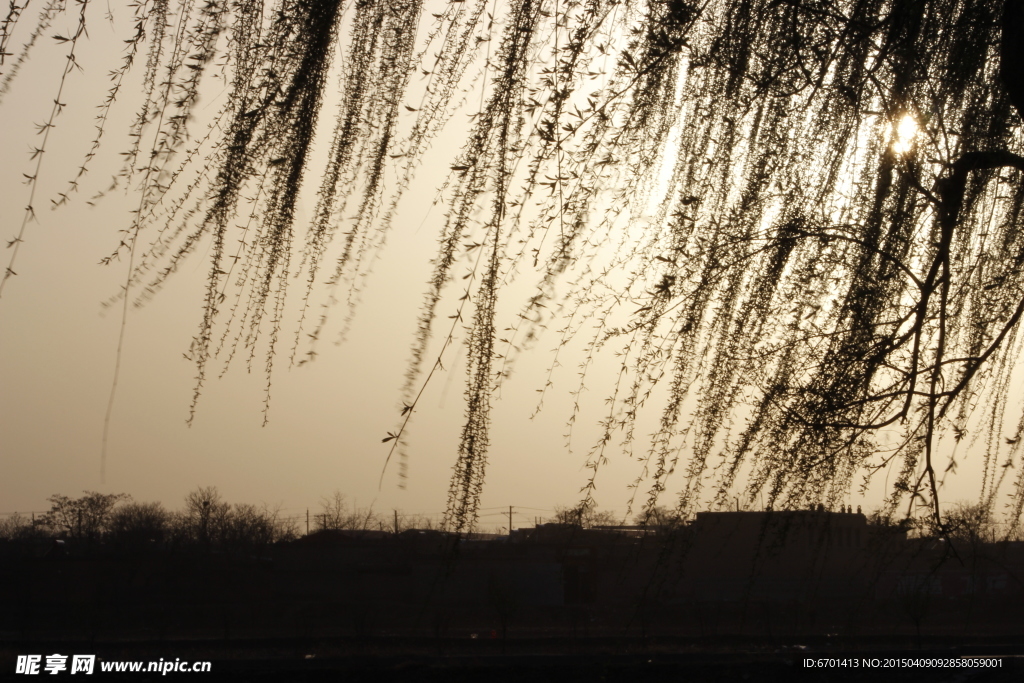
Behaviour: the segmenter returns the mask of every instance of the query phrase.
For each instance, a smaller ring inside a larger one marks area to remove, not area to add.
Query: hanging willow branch
[[[742,494],[776,508],[837,501],[878,471],[895,469],[887,505],[925,505],[941,529],[939,489],[963,438],[983,461],[982,501],[991,506],[1011,467],[1024,474],[1019,447],[1024,415],[1009,413],[1021,346],[1018,323],[1024,310],[1024,247],[1021,136],[1024,11],[1016,0],[649,0],[518,0],[514,3],[308,0],[139,1],[86,160],[56,204],[68,203],[83,180],[137,54],[145,54],[141,93],[119,183],[141,188],[140,206],[109,262],[128,251],[133,257],[125,296],[139,304],[154,294],[187,256],[208,244],[209,273],[199,329],[189,354],[197,365],[196,400],[215,357],[243,351],[253,363],[259,339],[266,339],[267,400],[290,278],[305,278],[292,356],[311,360],[329,314],[320,315],[304,335],[312,300],[323,285],[353,305],[431,142],[457,113],[472,118],[445,180],[433,182],[446,207],[408,372],[400,428],[386,438],[404,455],[405,429],[427,382],[462,331],[468,359],[465,420],[451,483],[446,524],[457,531],[473,527],[484,482],[492,399],[521,343],[557,321],[562,349],[587,330],[579,391],[602,355],[619,363],[598,442],[589,453],[585,505],[590,503],[597,473],[617,441],[641,463],[635,485],[647,510],[671,490],[680,514]],[[86,25],[87,2],[46,4],[0,84],[0,95],[14,90],[18,68],[64,18]],[[229,83],[226,98],[200,135],[195,105],[211,78]],[[536,290],[506,323],[498,296],[531,272]],[[25,21],[28,4],[13,2],[0,26],[3,58]],[[634,454],[638,421],[660,401],[660,420],[640,454]],[[321,115],[334,118],[323,167],[311,167]],[[434,357],[436,320],[459,295],[454,322]],[[1010,500],[1013,520],[1024,510],[1024,475],[1019,473]],[[309,225],[297,223],[297,201],[311,194],[315,205]],[[10,245],[31,240],[23,226]],[[454,269],[464,261],[470,270],[458,281]]]

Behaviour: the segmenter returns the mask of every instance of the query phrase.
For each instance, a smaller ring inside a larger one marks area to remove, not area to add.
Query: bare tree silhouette
[[[675,512],[685,515],[706,495],[721,505],[736,493],[774,508],[838,501],[863,477],[894,467],[887,507],[925,504],[939,526],[940,444],[968,440],[984,453],[982,498],[993,498],[1014,465],[1012,512],[1019,518],[1024,502],[1020,440],[1024,416],[1008,412],[1024,298],[1020,131],[1023,18],[1019,0],[649,0],[516,0],[512,3],[307,0],[181,2],[139,0],[130,7],[132,32],[101,109],[93,146],[56,204],[71,200],[93,158],[128,70],[141,62],[144,86],[119,182],[137,188],[139,205],[108,262],[126,258],[130,272],[121,303],[146,301],[200,244],[211,244],[202,319],[189,354],[198,367],[197,399],[215,358],[254,353],[264,337],[267,380],[280,350],[289,280],[303,279],[301,315],[290,358],[311,361],[327,316],[310,316],[310,295],[324,285],[353,304],[425,152],[453,113],[470,108],[472,122],[440,188],[446,209],[412,354],[399,427],[385,439],[401,454],[404,431],[423,388],[463,329],[468,358],[465,419],[450,490],[446,526],[465,531],[476,518],[486,468],[492,398],[522,340],[556,324],[561,344],[585,334],[584,378],[600,349],[613,349],[620,367],[588,466],[595,477],[616,438],[633,449],[635,417],[661,397],[659,427],[641,455],[639,506],[653,510],[677,471]],[[0,28],[1,97],[36,44],[55,41],[69,51],[58,83],[72,77],[87,24],[102,11],[87,0],[52,1],[43,8],[20,53],[11,46],[29,3],[13,1]],[[229,93],[207,130],[194,130],[198,95],[213,77],[226,78]],[[507,326],[498,320],[498,299],[511,279],[533,276],[534,291]],[[3,278],[9,280],[31,219],[40,165],[26,174],[31,196]],[[326,164],[311,166],[319,117],[335,119]],[[318,186],[311,224],[296,225],[296,201],[308,185]],[[48,133],[65,107],[59,90],[33,163],[42,163]],[[448,330],[437,329],[447,295],[460,298]],[[336,106],[325,108],[335,72],[342,82]],[[479,94],[479,106],[461,94],[467,86]],[[580,506],[592,503],[593,478]],[[62,21],[75,30],[51,35]]]

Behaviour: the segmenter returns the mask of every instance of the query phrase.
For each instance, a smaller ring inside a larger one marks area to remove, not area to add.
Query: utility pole
[[[398,521],[397,509],[395,509],[394,512],[394,532],[396,536],[399,532]]]
[[[513,507],[511,504],[509,507],[509,535],[511,535],[512,531],[512,521]]]
[[[307,507],[306,514],[306,534],[308,537],[309,533],[309,510]]]

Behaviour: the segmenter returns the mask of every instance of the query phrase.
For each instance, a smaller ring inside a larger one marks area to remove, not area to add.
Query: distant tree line
[[[186,495],[184,509],[170,511],[158,502],[137,502],[128,494],[106,494],[88,491],[78,498],[57,494],[48,498],[51,508],[34,520],[17,514],[0,521],[0,539],[23,540],[50,538],[88,545],[103,544],[128,548],[157,544],[181,547],[206,547],[224,550],[249,550],[296,538],[299,533],[298,524],[280,514],[280,510],[266,505],[258,506],[244,503],[230,504],[223,500],[216,487],[200,487]]]
[[[216,487],[198,487],[186,495],[183,509],[170,511],[159,502],[136,502],[128,493],[108,494],[86,491],[77,499],[59,493],[49,497],[50,509],[35,519],[17,513],[0,520],[0,541],[63,540],[86,545],[103,544],[130,549],[158,543],[170,547],[228,550],[250,550],[298,538],[307,533],[347,531],[379,531],[397,534],[411,529],[438,530],[440,525],[429,515],[404,513],[394,510],[389,513],[351,506],[340,490],[320,499],[318,510],[307,515],[308,526],[303,524],[300,516],[283,516],[279,507],[225,502]],[[961,502],[947,508],[945,529],[936,529],[930,517],[896,519],[880,509],[867,513],[869,525],[903,531],[913,536],[943,536],[975,545],[1003,540],[1022,540],[1019,531],[1010,537],[1002,533],[990,510],[982,504]],[[593,505],[569,507],[555,506],[554,515],[544,521],[589,529],[619,526],[628,522],[612,512]],[[687,521],[675,511],[658,505],[633,517],[634,526],[670,529],[681,527]]]
[[[183,508],[169,511],[161,502],[138,502],[126,493],[106,494],[86,490],[78,499],[59,493],[49,497],[50,509],[42,515],[32,517],[16,513],[0,520],[0,540],[25,541],[36,539],[58,539],[83,544],[105,544],[127,547],[135,547],[155,543],[179,547],[207,547],[221,549],[249,549],[298,538],[307,532],[376,530],[397,533],[410,529],[434,529],[439,525],[428,515],[407,514],[396,510],[385,513],[350,505],[343,494],[337,491],[321,499],[318,509],[307,511],[305,524],[301,516],[284,516],[279,507],[226,502],[216,487],[197,487],[186,495]]]

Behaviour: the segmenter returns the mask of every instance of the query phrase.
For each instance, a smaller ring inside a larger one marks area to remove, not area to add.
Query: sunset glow
[[[901,155],[907,154],[912,151],[918,131],[918,126],[912,115],[906,113],[894,127],[894,137],[892,148],[895,153]]]

